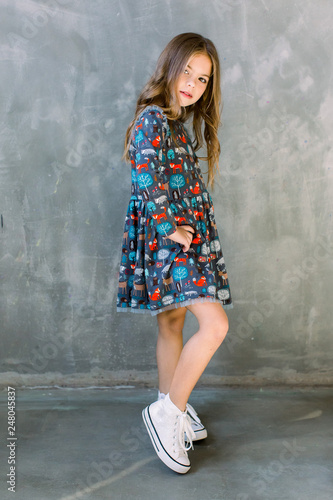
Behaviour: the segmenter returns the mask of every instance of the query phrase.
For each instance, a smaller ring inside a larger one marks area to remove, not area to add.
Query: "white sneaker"
[[[197,441],[205,439],[208,435],[207,430],[203,424],[202,423],[197,413],[192,406],[188,403],[187,402],[186,409],[188,414],[190,418],[191,425],[195,436],[192,440],[193,441]],[[158,391],[158,400],[163,399],[165,398],[165,394]],[[187,440],[187,436],[185,434],[185,441],[188,442]]]
[[[193,441],[203,440],[203,439],[207,438],[208,433],[205,427],[202,423],[196,412],[192,406],[188,403],[187,402],[186,409],[188,414],[190,418],[191,426],[195,436],[192,440]],[[185,440],[187,441],[187,436],[185,436]]]
[[[145,408],[142,413],[142,417],[155,450],[159,458],[170,468],[176,472],[183,474],[189,471],[190,467],[190,462],[188,458],[187,451],[192,447],[193,449],[192,441],[194,437],[194,433],[192,429],[189,416],[186,412],[181,412],[172,402],[167,393],[166,397],[155,402]],[[185,432],[190,446],[185,447]]]

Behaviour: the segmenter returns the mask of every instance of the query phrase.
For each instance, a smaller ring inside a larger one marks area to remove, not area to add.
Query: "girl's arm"
[[[136,122],[133,134],[136,152],[135,167],[137,181],[139,190],[148,209],[152,216],[152,219],[158,233],[165,237],[171,236],[177,229],[177,224],[170,206],[160,170],[161,164],[163,162],[162,153],[162,148],[165,141],[168,127],[167,122],[167,118],[155,109],[148,111],[149,107],[141,116],[140,120]]]

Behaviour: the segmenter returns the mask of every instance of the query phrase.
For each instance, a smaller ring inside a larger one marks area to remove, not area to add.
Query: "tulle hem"
[[[218,299],[211,297],[200,297],[202,298],[191,299],[185,300],[187,301],[178,302],[165,306],[155,310],[151,310],[147,308],[141,308],[143,309],[128,307],[130,306],[122,307],[117,307],[117,312],[122,312],[143,313],[150,313],[153,317],[160,313],[165,311],[182,307],[186,307],[187,305],[191,305],[197,303],[212,302],[216,302],[221,304],[224,309],[233,309],[233,303],[228,304],[224,304]]]

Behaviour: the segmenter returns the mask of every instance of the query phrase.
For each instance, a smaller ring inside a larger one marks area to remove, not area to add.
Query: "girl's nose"
[[[187,82],[187,86],[188,85],[194,88],[195,84],[193,79],[191,78],[189,78]]]

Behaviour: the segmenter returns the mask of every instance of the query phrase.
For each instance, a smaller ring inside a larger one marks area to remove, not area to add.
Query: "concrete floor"
[[[157,391],[138,387],[101,389],[17,389],[17,481],[15,494],[7,492],[8,452],[6,447],[7,391],[2,391],[0,401],[1,447],[0,451],[1,471],[0,498],[22,500],[100,500],[156,499],[171,500],[197,499],[202,500],[258,500],[262,499],[287,500],[333,500],[333,389],[323,388],[303,389],[199,388],[194,391],[190,401],[197,410],[209,433],[207,440],[196,444],[190,456],[192,466],[188,475],[179,475],[168,469],[156,456],[141,419],[141,410],[155,398]]]

